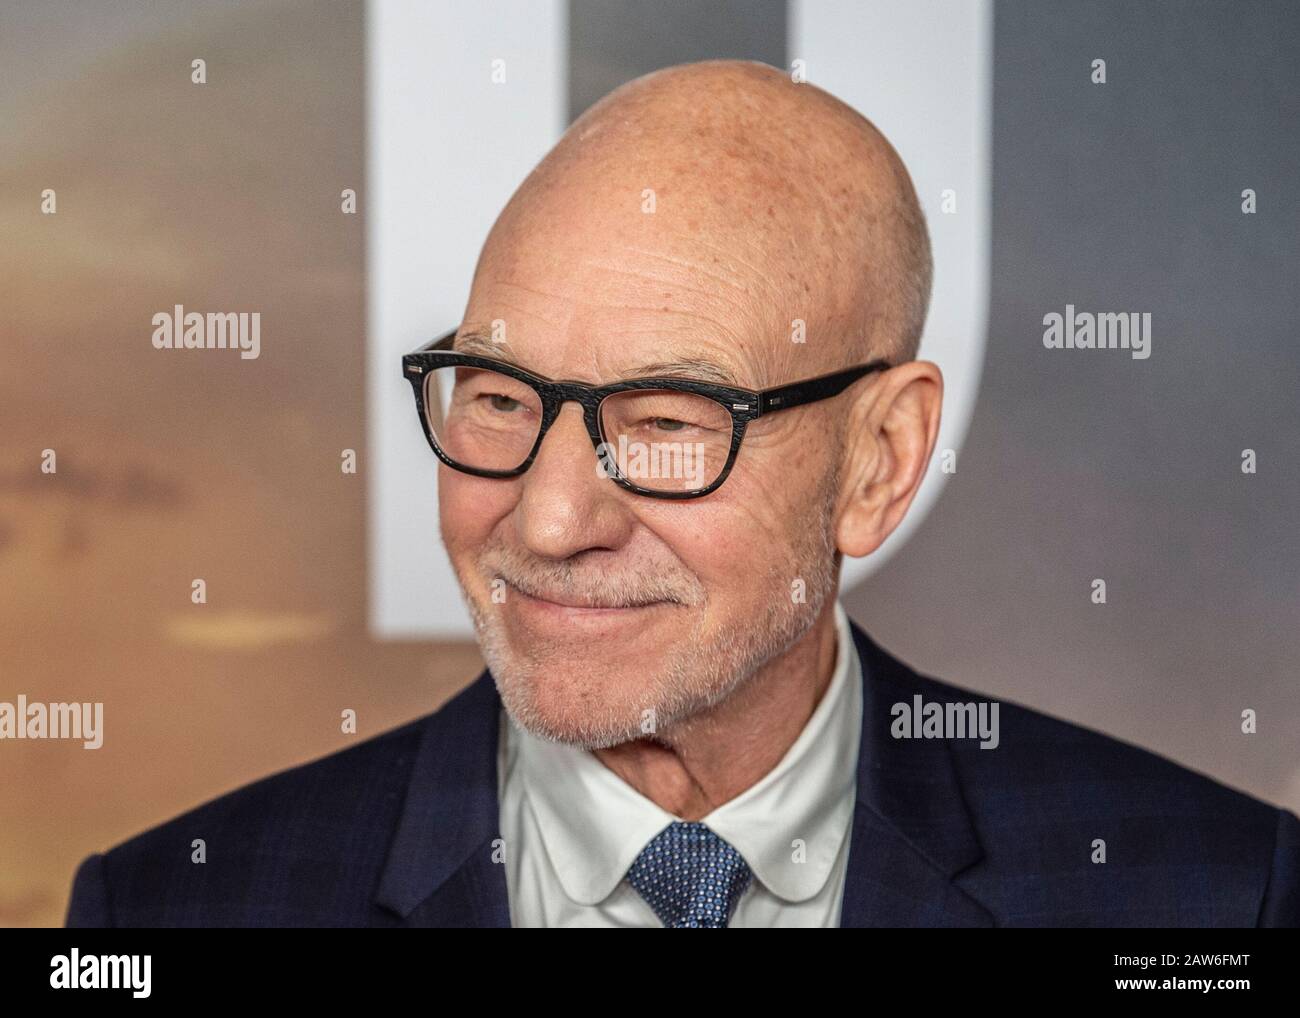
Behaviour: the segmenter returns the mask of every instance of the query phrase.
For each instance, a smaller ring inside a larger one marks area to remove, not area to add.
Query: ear
[[[859,394],[850,413],[849,431],[845,434],[845,456],[836,529],[837,548],[844,554],[860,558],[876,550],[901,522],[923,479],[938,438],[944,379],[937,365],[928,361],[911,361],[883,372]]]

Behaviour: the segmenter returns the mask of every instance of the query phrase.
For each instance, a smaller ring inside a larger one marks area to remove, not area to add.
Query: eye
[[[687,423],[676,419],[657,417],[650,419],[650,424],[660,430],[669,431],[676,431],[688,427]]]
[[[523,407],[523,403],[511,397],[500,394],[489,394],[487,398],[494,409],[506,412],[510,412]]]

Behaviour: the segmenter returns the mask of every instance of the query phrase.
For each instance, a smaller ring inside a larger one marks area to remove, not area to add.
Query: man
[[[931,264],[925,224],[904,165],[874,126],[827,94],[757,63],[717,61],[666,69],[623,86],[579,119],[515,194],[486,240],[461,328],[404,361],[428,440],[439,460],[440,525],[490,669],[438,712],[351,749],[251,784],[84,862],[76,877],[68,925],[853,926],[857,925],[1295,926],[1300,918],[1300,824],[1296,817],[1116,740],[914,674],[849,621],[837,601],[840,558],[873,553],[901,521],[921,483],[936,441],[943,385],[937,366],[915,359],[929,296]],[[211,846],[202,866],[189,861],[193,838]]]

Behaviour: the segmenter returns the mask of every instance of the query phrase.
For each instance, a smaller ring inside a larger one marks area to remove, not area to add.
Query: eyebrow
[[[741,387],[732,372],[725,367],[712,361],[700,358],[690,358],[675,361],[657,362],[641,365],[632,372],[631,377],[656,377],[663,376],[682,377],[694,380],[709,381],[732,387]]]
[[[477,332],[469,332],[457,337],[453,342],[453,349],[458,352],[483,356],[500,358],[502,354],[513,362],[513,352],[506,340],[495,341]]]
[[[730,369],[723,365],[705,358],[688,357],[676,360],[643,363],[625,373],[623,377],[629,379],[656,377],[675,377],[690,380],[713,382],[735,388],[747,388],[740,383]],[[453,344],[455,351],[499,359],[523,369],[506,340],[495,341],[477,331],[471,331],[457,337]]]

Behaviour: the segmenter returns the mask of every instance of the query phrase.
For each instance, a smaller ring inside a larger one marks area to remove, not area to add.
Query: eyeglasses
[[[774,388],[756,391],[685,378],[663,377],[635,378],[600,386],[543,378],[502,360],[454,351],[456,329],[403,356],[403,371],[412,386],[421,424],[432,451],[449,467],[474,476],[513,479],[531,466],[547,433],[566,401],[579,402],[597,457],[597,471],[631,492],[660,499],[691,499],[716,491],[730,473],[749,422],[761,416],[834,397],[863,376],[893,366],[880,360]]]

